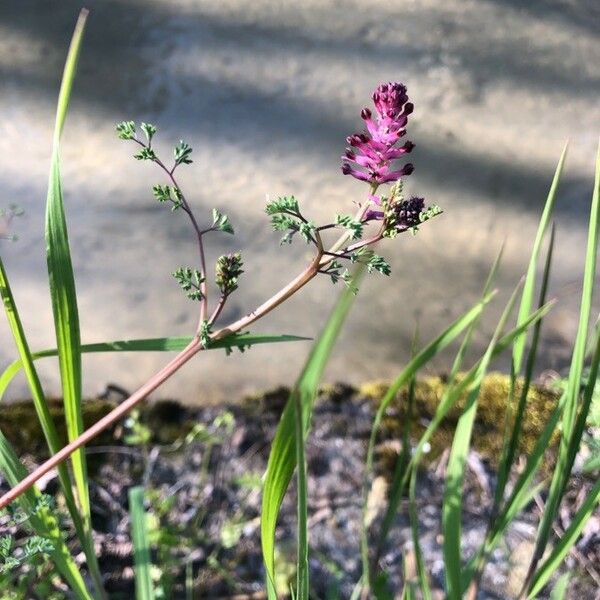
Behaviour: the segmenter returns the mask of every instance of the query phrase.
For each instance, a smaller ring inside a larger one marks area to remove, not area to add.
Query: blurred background
[[[220,253],[243,250],[246,271],[238,291],[230,300],[222,320],[237,318],[266,299],[305,266],[307,248],[300,242],[282,248],[264,213],[265,196],[295,194],[312,220],[326,222],[337,212],[349,213],[366,192],[365,185],[341,174],[339,167],[346,136],[361,128],[360,111],[380,81],[404,81],[416,108],[406,136],[417,144],[410,161],[417,167],[406,188],[445,209],[415,237],[405,235],[379,248],[393,267],[392,277],[367,277],[325,379],[352,382],[394,376],[407,358],[416,321],[423,341],[429,340],[476,300],[501,243],[506,243],[498,296],[476,337],[479,351],[486,345],[502,305],[524,272],[540,213],[564,142],[570,140],[569,156],[557,206],[557,245],[551,293],[560,300],[546,321],[543,368],[560,369],[566,364],[575,332],[596,146],[600,129],[600,4],[592,0],[422,0],[418,1],[266,0],[89,0],[90,16],[63,145],[63,182],[78,291],[83,342],[189,334],[194,332],[197,308],[184,297],[170,274],[178,265],[192,264],[197,254],[184,214],[172,214],[152,198],[151,185],[163,181],[157,167],[132,160],[133,146],[116,138],[113,124],[126,118],[158,124],[157,150],[168,157],[179,138],[192,144],[194,164],[180,169],[181,182],[200,219],[208,220],[213,206],[230,215],[238,235],[215,234],[209,238],[211,264]],[[55,104],[66,51],[81,3],[73,1],[3,0],[0,5],[0,207],[16,202],[26,213],[11,226],[20,240],[0,247],[33,348],[53,346],[50,303],[45,276],[43,221]],[[225,359],[221,350],[199,356],[155,395],[198,403],[219,401],[294,380],[310,346],[307,342],[258,348]],[[316,336],[340,290],[324,276],[259,323],[255,331]],[[109,382],[133,389],[167,361],[165,354],[85,358],[85,392],[95,395]],[[0,319],[0,367],[16,357],[7,325]],[[58,375],[51,360],[42,368],[49,391],[58,391]],[[23,379],[11,387],[11,397],[28,395]],[[434,367],[441,371],[447,367],[442,356]]]

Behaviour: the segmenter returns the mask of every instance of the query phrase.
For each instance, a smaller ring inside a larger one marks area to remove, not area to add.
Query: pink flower
[[[348,137],[347,141],[350,145],[342,158],[342,173],[376,185],[393,182],[413,172],[414,166],[409,163],[400,168],[392,169],[392,162],[411,152],[414,146],[413,142],[407,141],[402,145],[397,145],[399,141],[406,133],[408,115],[412,113],[414,106],[409,102],[405,86],[399,83],[387,83],[379,86],[372,95],[377,113],[374,119],[371,110],[364,108],[361,112],[361,118],[365,121],[366,131]]]

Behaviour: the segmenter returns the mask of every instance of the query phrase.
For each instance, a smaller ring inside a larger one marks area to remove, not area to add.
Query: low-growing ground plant
[[[398,165],[415,145],[403,140],[413,107],[404,84],[384,83],[373,92],[374,108],[360,111],[365,130],[349,136],[341,170],[365,185],[354,214],[336,214],[329,223],[316,224],[294,195],[270,200],[265,209],[274,230],[282,233],[282,245],[298,240],[311,248],[312,260],[297,276],[265,302],[232,323],[222,323],[222,309],[237,289],[244,267],[241,251],[223,255],[209,268],[205,246],[212,235],[234,235],[234,223],[216,207],[210,215],[197,215],[191,199],[179,183],[179,172],[193,162],[193,148],[183,140],[175,145],[171,159],[159,155],[153,144],[159,128],[147,122],[124,121],[116,126],[118,137],[135,147],[135,159],[155,164],[160,177],[150,190],[155,200],[188,221],[195,235],[197,258],[183,262],[172,275],[199,314],[196,330],[188,337],[154,338],[83,344],[80,338],[77,302],[60,176],[60,143],[87,16],[84,10],[78,21],[67,58],[58,104],[46,209],[47,260],[57,348],[32,352],[26,337],[4,267],[0,260],[0,291],[19,357],[0,377],[0,396],[18,371],[24,370],[51,458],[29,474],[8,439],[0,433],[0,469],[11,488],[0,500],[0,507],[17,506],[31,532],[23,543],[10,532],[0,538],[0,582],[9,598],[24,588],[59,577],[69,590],[67,596],[84,599],[107,597],[94,545],[89,492],[89,476],[83,446],[128,414],[126,443],[141,446],[148,461],[151,432],[140,420],[135,407],[197,354],[214,349],[243,350],[255,344],[289,342],[304,339],[287,335],[255,335],[246,330],[318,276],[347,284],[286,402],[272,446],[262,487],[261,537],[266,593],[271,600],[281,595],[281,573],[275,536],[279,510],[295,472],[296,476],[297,524],[295,582],[289,593],[298,600],[308,600],[310,591],[307,467],[305,447],[319,381],[351,305],[364,271],[390,275],[391,267],[373,248],[378,243],[412,231],[442,212],[419,197],[403,197],[403,180],[414,171],[411,163]],[[600,352],[600,327],[590,331],[598,238],[600,191],[600,159],[597,164],[590,217],[579,325],[568,376],[562,381],[562,393],[520,470],[516,468],[530,388],[535,370],[543,319],[553,304],[546,299],[554,242],[551,220],[566,150],[560,160],[540,222],[527,272],[508,302],[483,355],[472,365],[465,358],[481,315],[494,296],[494,283],[501,256],[493,265],[479,301],[433,340],[414,348],[413,357],[379,401],[365,452],[366,467],[362,493],[364,507],[360,545],[362,567],[352,598],[432,598],[431,584],[419,542],[418,469],[430,439],[451,410],[459,414],[448,456],[442,510],[445,592],[449,599],[476,598],[486,562],[516,516],[538,494],[545,499],[531,561],[518,598],[535,598],[550,582],[600,499],[600,483],[595,483],[560,539],[553,535],[553,525],[566,490],[582,440],[590,444],[586,428],[596,390]],[[461,524],[464,480],[483,379],[499,354],[511,354],[510,384],[504,408],[504,441],[499,457],[492,509],[485,539],[475,556],[461,555]],[[373,479],[375,446],[386,412],[399,393],[404,393],[411,414],[417,375],[432,358],[463,336],[434,416],[411,448],[409,426],[401,434],[402,447],[387,494],[384,518],[374,521],[369,508]],[[158,373],[91,427],[85,428],[82,413],[82,357],[83,352],[166,351],[178,353]],[[137,486],[128,493],[138,600],[169,596],[169,546],[173,538],[155,519],[169,508],[154,497],[152,488]],[[380,559],[404,497],[408,499],[408,511],[413,533],[414,565],[405,569],[403,590],[390,589],[388,568]],[[61,444],[36,367],[37,359],[58,356],[68,444]],[[64,518],[40,492],[35,482],[56,468],[65,508],[86,560],[86,572],[82,572],[62,531]],[[181,444],[201,437],[207,448],[233,423],[225,417],[217,423],[196,425]],[[230,548],[238,542],[241,523],[232,515],[222,528],[221,545]],[[558,439],[554,470],[548,480],[539,475],[550,440]],[[569,579],[563,577],[556,582],[555,598],[565,597]],[[189,598],[193,593],[191,563],[185,580]],[[4,214],[1,234],[4,238],[13,212]],[[165,549],[155,556],[161,564],[152,564],[151,545]],[[15,572],[26,563],[31,566],[24,574]],[[61,593],[59,585],[46,595]],[[211,559],[218,569],[217,552]]]

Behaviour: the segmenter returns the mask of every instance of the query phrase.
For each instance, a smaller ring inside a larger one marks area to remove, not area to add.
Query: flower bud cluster
[[[242,268],[243,264],[240,252],[220,256],[217,260],[215,270],[215,283],[223,295],[227,296],[237,289],[238,278],[243,272]]]

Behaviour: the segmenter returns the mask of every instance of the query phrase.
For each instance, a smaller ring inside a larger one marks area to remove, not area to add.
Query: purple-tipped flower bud
[[[424,199],[419,197],[411,197],[410,199],[402,202],[395,207],[395,214],[396,228],[400,230],[404,230],[409,228],[418,226],[421,221],[420,217],[425,205]]]
[[[389,83],[382,84],[377,88],[373,94],[373,100],[376,108],[380,116],[384,118],[394,119],[399,115],[408,99],[406,87],[400,83]]]
[[[392,162],[412,150],[415,145],[408,141],[402,146],[396,146],[398,140],[405,135],[408,115],[412,113],[414,106],[409,102],[405,86],[399,83],[386,83],[379,86],[372,95],[377,113],[375,117],[369,108],[362,109],[361,117],[365,122],[367,130],[347,137],[347,142],[351,147],[342,158],[342,172],[373,185],[393,182],[413,172],[412,164],[393,171]]]

